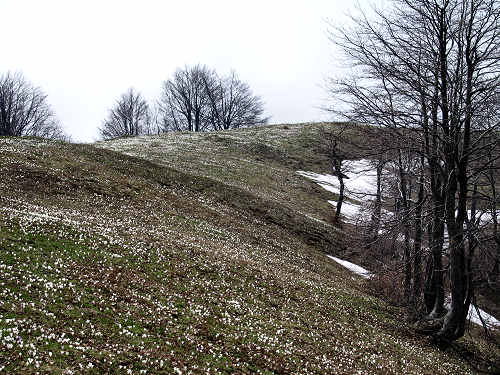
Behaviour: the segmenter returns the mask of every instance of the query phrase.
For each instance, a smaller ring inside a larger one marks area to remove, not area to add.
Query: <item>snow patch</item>
[[[469,321],[478,325],[482,325],[481,317],[486,324],[488,328],[493,329],[500,329],[500,321],[480,308],[476,309],[476,307],[471,305],[469,309],[468,317]],[[358,265],[345,260],[329,255],[326,256],[348,269],[352,272],[366,279],[370,279],[373,275],[371,272],[362,267]],[[448,308],[451,306],[447,302],[446,307]]]
[[[468,318],[471,322],[482,326],[481,317],[483,320],[490,329],[500,329],[500,321],[491,315],[487,313],[481,309],[478,308],[479,311],[479,315],[478,312],[474,306],[470,306]]]
[[[360,266],[345,260],[331,256],[332,255],[327,255],[327,257],[328,257],[356,274],[366,279],[367,279],[373,276],[371,272]]]
[[[345,197],[360,200],[365,199],[370,196],[374,196],[376,192],[377,180],[376,174],[370,160],[363,159],[348,162],[346,176],[344,180],[345,186]],[[306,171],[297,171],[296,173],[315,182],[324,189],[335,194],[339,194],[340,190],[340,185],[337,177],[329,174],[322,174]],[[349,202],[344,200],[342,206],[342,213],[348,221],[352,222],[356,221],[359,216],[364,214],[362,205]],[[328,203],[336,207],[337,202],[331,199]]]
[[[483,310],[472,305],[470,305],[468,315],[468,320],[473,323],[482,326],[483,324],[481,318],[489,329],[500,329],[500,321],[494,317]],[[445,306],[448,310],[450,307],[450,300],[448,296],[446,300]]]
[[[362,211],[360,205],[354,204],[349,202],[343,201],[342,205],[341,212],[348,220],[349,221],[353,221],[357,219],[360,215]],[[337,203],[336,201],[328,201],[328,204],[329,203],[335,207],[336,207]]]
[[[344,179],[345,185],[345,196],[348,198],[354,198],[358,200],[363,200],[370,196],[374,196],[376,192],[377,180],[375,169],[372,165],[369,160],[358,160],[349,162],[346,175],[348,178]],[[298,171],[295,173],[314,181],[324,189],[335,194],[339,194],[340,188],[339,182],[337,177],[329,174],[318,174],[313,172],[303,171]],[[500,321],[495,318],[481,309],[470,306],[468,319],[475,324],[482,325],[481,317],[490,329],[500,329]],[[363,215],[363,205],[344,201],[342,205],[342,213],[348,221],[353,221]],[[374,276],[371,272],[358,265],[342,259],[327,255],[331,259],[345,267],[356,274],[366,279]],[[485,211],[479,212],[477,218],[480,218],[480,224],[486,224],[492,222],[492,217],[491,213]],[[445,246],[447,246],[449,240],[447,231],[445,229]],[[327,202],[336,207],[337,201],[331,200]],[[389,212],[383,209],[384,213],[389,213]],[[468,214],[470,218],[470,210]]]
[[[344,179],[345,187],[345,193],[353,198],[361,198],[370,195],[375,195],[377,183],[376,174],[370,160],[364,159],[361,160],[349,161],[346,166],[347,172],[344,174],[348,177]],[[314,181],[326,190],[338,195],[340,187],[338,179],[336,176],[328,174],[322,174],[306,171],[298,171],[295,173]]]

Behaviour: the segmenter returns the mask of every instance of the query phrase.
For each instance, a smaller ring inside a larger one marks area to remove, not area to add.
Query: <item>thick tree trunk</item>
[[[455,218],[455,197],[457,190],[456,170],[451,170],[448,186],[446,205],[446,220],[449,238],[449,244],[450,262],[449,266],[450,272],[451,300],[451,305],[444,319],[443,325],[437,336],[446,341],[452,341],[461,337],[463,329],[465,325],[465,318],[464,303],[466,296],[465,248],[463,242],[463,222],[460,221],[460,203],[459,206],[459,214]],[[449,166],[454,160],[448,160]]]
[[[379,161],[376,168],[377,176],[377,190],[374,209],[371,218],[370,227],[368,233],[368,239],[369,243],[374,242],[378,239],[378,235],[380,228],[381,217],[382,203],[382,175],[384,163]]]
[[[434,200],[433,205],[431,232],[429,238],[430,242],[431,256],[430,266],[428,269],[426,279],[427,280],[424,299],[428,314],[428,318],[433,319],[437,318],[443,315],[444,311],[444,290],[443,281],[444,273],[442,259],[442,252],[444,241],[444,202]]]
[[[200,126],[201,118],[200,113],[201,112],[197,111],[195,113],[195,132],[199,132],[200,130]]]
[[[404,252],[403,257],[405,273],[404,282],[404,298],[406,304],[410,303],[412,272],[411,256],[410,235],[409,207],[408,200],[408,184],[406,172],[403,165],[402,160],[401,150],[399,150],[398,155],[400,182],[401,203],[404,238]]]
[[[498,222],[497,207],[496,208],[497,200],[496,185],[496,181],[493,170],[490,170],[488,176],[489,183],[489,187],[491,191],[491,196],[489,204],[490,205],[489,209],[492,216],[493,228],[493,238],[495,245],[496,253],[494,257],[493,265],[488,275],[488,281],[489,285],[497,283],[500,272],[500,232],[498,228],[499,224]]]
[[[427,313],[427,318],[434,319],[440,317],[444,314],[444,288],[443,281],[444,273],[442,259],[442,254],[444,242],[444,209],[445,203],[443,191],[444,177],[441,173],[438,153],[441,146],[440,138],[438,134],[439,118],[438,114],[440,93],[439,86],[439,63],[436,59],[436,66],[434,70],[434,91],[430,107],[431,111],[431,116],[427,117],[427,109],[425,97],[421,97],[421,101],[424,123],[425,153],[427,156],[430,181],[431,196],[432,218],[428,229],[429,235],[429,246],[431,253],[431,257],[428,263],[426,274],[426,280],[424,296],[424,302]]]
[[[497,255],[496,259],[494,261],[493,266],[488,276],[488,283],[491,285],[495,285],[498,281],[499,276],[500,272],[500,257]],[[498,242],[497,245],[497,252],[500,251],[500,245]]]
[[[424,177],[423,173],[424,169],[424,159],[422,156],[421,161],[421,171],[419,179],[418,195],[418,199],[415,211],[415,233],[413,253],[413,287],[410,304],[412,312],[416,316],[418,313],[422,285],[421,278],[421,262],[422,240],[423,235],[422,224],[422,213],[424,201]]]

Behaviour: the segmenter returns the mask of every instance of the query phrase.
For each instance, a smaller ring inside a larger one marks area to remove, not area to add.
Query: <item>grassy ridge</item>
[[[196,373],[326,374],[331,373],[422,373],[451,374],[471,372],[467,363],[452,351],[440,351],[401,323],[399,311],[364,293],[364,282],[352,277],[347,271],[324,258],[323,250],[334,251],[339,241],[338,236],[313,209],[323,203],[280,199],[278,193],[298,189],[295,197],[303,199],[315,188],[294,175],[295,162],[272,158],[257,169],[266,174],[273,170],[291,180],[287,183],[269,178],[268,185],[256,176],[253,185],[241,186],[245,174],[257,171],[223,167],[210,170],[218,176],[200,175],[204,168],[195,171],[198,156],[185,153],[186,167],[178,160],[156,163],[87,145],[72,145],[29,139],[0,138],[0,287],[0,374],[143,373],[147,374]],[[258,154],[243,150],[240,158],[257,162]],[[472,351],[481,350],[480,343],[466,342]],[[231,181],[229,173],[241,176]]]

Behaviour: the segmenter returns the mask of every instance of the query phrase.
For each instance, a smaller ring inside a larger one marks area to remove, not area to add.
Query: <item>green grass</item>
[[[452,350],[440,350],[405,324],[401,311],[365,293],[366,284],[323,256],[325,251],[336,252],[343,244],[338,232],[329,225],[309,219],[305,214],[326,221],[327,204],[317,197],[314,185],[295,175],[296,160],[309,157],[311,151],[300,152],[304,132],[313,138],[313,131],[304,126],[290,125],[284,138],[274,129],[250,129],[239,132],[198,135],[183,134],[124,142],[122,146],[142,155],[129,156],[89,145],[74,145],[30,139],[0,138],[0,317],[0,374],[127,374],[189,374],[310,374],[365,373],[452,374],[473,372],[467,362]],[[485,343],[464,337],[463,343],[485,357],[488,349]],[[267,143],[266,160],[259,154]],[[141,153],[145,150],[161,150],[151,155]],[[183,152],[168,149],[182,145]],[[209,168],[202,167],[208,162],[216,164]]]

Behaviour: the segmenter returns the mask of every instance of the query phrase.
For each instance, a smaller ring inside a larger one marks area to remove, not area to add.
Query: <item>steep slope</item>
[[[159,143],[150,149],[161,149],[167,137],[135,139],[122,143],[143,158],[126,155],[88,145],[75,145],[31,139],[0,138],[0,373],[12,374],[189,373],[333,374],[338,373],[421,373],[452,374],[472,372],[467,362],[452,351],[440,351],[400,322],[399,311],[364,293],[364,281],[356,278],[324,256],[323,251],[334,252],[338,235],[324,221],[320,199],[306,198],[315,186],[292,174],[299,161],[265,160],[246,159],[229,170],[230,160],[220,168],[224,155],[195,142],[190,153],[186,145],[154,158],[144,154],[145,142]],[[202,153],[212,154],[213,172],[206,173],[200,162]],[[245,185],[243,176],[255,173],[255,181]],[[467,342],[472,351],[481,350],[479,344]],[[252,158],[262,157],[246,151],[239,153]],[[239,171],[244,163],[258,166]],[[286,184],[273,176],[291,179]]]
[[[124,138],[97,144],[97,146],[135,156],[197,176],[203,176],[246,191],[265,200],[278,202],[283,206],[288,207],[301,214],[318,219],[326,220],[330,214],[330,209],[323,198],[332,197],[315,185],[309,183],[294,172],[299,169],[323,171],[328,169],[328,161],[316,152],[319,128],[317,124],[296,124],[292,125],[256,127],[230,131],[207,133],[169,133],[156,137]]]

